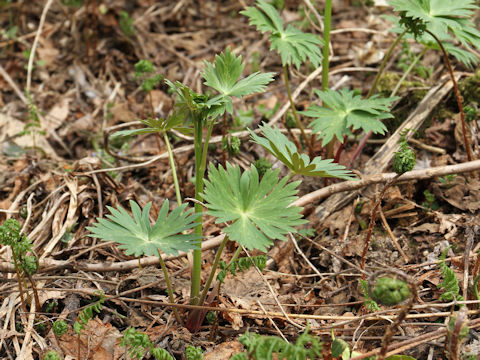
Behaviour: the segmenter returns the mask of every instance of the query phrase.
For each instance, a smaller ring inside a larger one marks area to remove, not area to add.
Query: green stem
[[[197,305],[203,305],[204,302],[208,293],[210,286],[215,276],[216,271],[218,267],[221,257],[223,251],[225,246],[228,241],[228,237],[226,234],[220,245],[216,253],[216,255],[214,261],[212,265],[212,268],[201,295]]]
[[[290,87],[290,85],[288,73],[288,68],[286,64],[285,66],[283,66],[284,73],[284,77],[285,85],[288,96],[290,103],[292,112],[296,122],[297,126],[300,130],[305,142],[307,145],[309,149],[310,155],[312,156],[314,155],[314,151],[310,140],[307,136],[304,129],[303,125],[301,122],[295,107]]]
[[[462,99],[453,71],[453,69],[449,60],[448,55],[442,43],[436,35],[427,29],[426,32],[432,36],[438,44],[443,54],[444,60],[446,64],[453,84],[455,96],[457,101],[457,104],[459,109],[462,126],[463,137],[464,141],[464,146],[467,153],[467,157],[468,161],[473,161],[473,155],[469,140],[467,134],[467,128],[463,106]]]
[[[402,83],[413,69],[418,62],[423,56],[428,48],[424,48],[414,59],[410,65],[404,73],[396,85],[391,94],[390,97],[394,97],[399,89]]]
[[[322,51],[323,55],[322,62],[322,91],[326,91],[329,87],[329,65],[330,43],[331,17],[332,7],[332,0],[326,0],[324,8],[324,33],[323,37],[324,43]],[[334,152],[335,140],[333,139],[326,145],[327,153],[327,158],[334,158]],[[313,142],[314,137],[312,137]]]
[[[201,238],[203,234],[202,218],[201,216],[196,220],[198,224],[195,227],[194,231],[200,238],[197,242],[198,249],[193,250],[193,262],[191,278],[191,288],[190,303],[194,305],[197,303],[200,290],[202,259],[201,242]],[[203,128],[201,119],[194,119],[194,141],[195,163],[195,199],[201,201],[201,197],[200,195],[203,190],[203,173],[201,172],[202,152],[202,132]],[[196,202],[194,206],[195,213],[202,213],[203,210],[202,205]]]
[[[324,43],[322,51],[323,55],[322,64],[322,91],[326,91],[329,87],[328,85],[329,77],[329,64],[330,42],[331,16],[332,8],[332,0],[326,0],[324,8],[324,32],[323,37]]]
[[[173,154],[169,140],[166,132],[163,132],[165,144],[166,144],[171,168],[172,170],[172,175],[174,183],[176,194],[177,202],[179,206],[182,202],[182,200],[179,185],[176,169],[175,163],[174,161]]]
[[[375,92],[377,87],[378,82],[386,66],[388,61],[390,58],[393,51],[398,44],[406,33],[407,33],[407,30],[404,30],[397,38],[392,44],[384,57],[373,83],[366,97],[367,98],[371,97]]]
[[[204,182],[203,180],[206,168],[207,157],[209,140],[213,129],[214,122],[211,121],[207,129],[207,134],[202,146],[203,128],[202,123],[202,119],[194,119],[194,137],[195,159],[195,199],[199,201],[195,203],[195,213],[203,213],[203,208],[201,204],[202,199],[201,194],[203,191]],[[197,242],[198,249],[193,251],[193,263],[191,287],[191,293],[190,302],[194,305],[198,303],[200,291],[200,284],[202,263],[201,239]],[[197,221],[198,223],[195,228],[195,234],[202,238],[203,233],[202,220],[201,216]]]
[[[173,289],[169,275],[167,270],[166,265],[159,251],[160,250],[156,250],[158,251],[159,262],[163,272],[167,287],[168,296],[171,303],[175,303],[175,297],[174,299]],[[173,309],[175,317],[178,323],[182,325],[182,321],[179,315],[176,307],[173,308]]]

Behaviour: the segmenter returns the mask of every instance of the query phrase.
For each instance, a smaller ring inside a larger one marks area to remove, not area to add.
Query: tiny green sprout
[[[38,270],[39,264],[38,259],[37,257],[33,255],[28,255],[30,256],[24,256],[22,259],[22,267],[26,273],[27,272],[30,276],[31,275],[35,274]]]
[[[141,79],[142,81],[141,87],[142,91],[148,93],[152,91],[154,87],[161,83],[163,79],[163,76],[159,74],[154,74],[156,70],[153,64],[149,60],[142,59],[135,64],[135,76],[134,74],[136,80]]]
[[[261,177],[272,167],[272,163],[268,160],[265,158],[262,157],[256,160],[255,159],[254,165],[258,172],[260,177]]]
[[[227,136],[222,139],[222,148],[227,151],[230,156],[234,156],[238,154],[240,150],[241,144],[241,139],[235,136]]]
[[[55,336],[60,337],[64,335],[68,330],[68,326],[64,319],[60,319],[58,320],[56,320],[53,325],[53,331],[55,335]]]
[[[201,348],[190,345],[188,345],[185,352],[186,360],[203,360],[203,352]]]
[[[402,174],[406,172],[411,171],[414,167],[416,163],[416,158],[415,153],[411,147],[410,147],[406,141],[403,141],[400,146],[400,150],[395,153],[393,165],[393,170],[398,174]]]
[[[206,319],[209,324],[212,325],[216,322],[217,318],[217,316],[215,312],[213,311],[208,311],[206,315]]]
[[[448,187],[452,186],[455,181],[457,174],[450,174],[443,177],[439,177],[438,180],[439,183]]]
[[[60,356],[59,355],[56,351],[52,350],[49,350],[45,355],[43,359],[44,360],[61,360]]]
[[[290,129],[296,128],[297,126],[297,124],[293,114],[289,110],[286,115],[286,127]]]
[[[451,335],[455,330],[456,323],[457,321],[457,316],[453,314],[450,318],[447,329],[447,333],[448,333],[450,337]],[[469,328],[465,321],[462,324],[460,331],[458,335],[459,340],[465,339],[469,334]]]
[[[429,209],[436,210],[440,207],[436,201],[435,200],[435,195],[432,193],[427,189],[423,192],[423,193],[425,197],[425,202],[422,203],[422,206]]]
[[[465,118],[467,122],[470,122],[474,120],[478,117],[478,112],[475,108],[474,106],[468,105],[464,107]]]
[[[126,11],[122,11],[120,14],[119,19],[119,25],[125,36],[130,37],[134,35],[135,33],[135,29],[133,24],[133,20],[130,16]]]
[[[376,280],[374,288],[372,292],[372,299],[379,303],[384,305],[391,306],[396,305],[404,301],[410,297],[410,290],[408,284],[403,280],[390,277],[381,277]]]

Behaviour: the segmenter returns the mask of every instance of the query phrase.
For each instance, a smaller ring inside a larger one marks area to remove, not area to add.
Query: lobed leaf
[[[333,162],[333,159],[323,159],[320,157],[316,157],[312,160],[305,154],[299,154],[294,143],[289,140],[278,128],[272,128],[267,123],[259,126],[264,137],[259,136],[249,129],[253,141],[267,150],[289,168],[292,173],[308,176],[325,177],[334,177],[349,180],[354,179],[354,175],[343,166]]]
[[[120,248],[125,250],[126,254],[135,256],[150,255],[154,256],[158,255],[158,249],[169,255],[177,255],[179,251],[188,251],[199,248],[196,244],[199,238],[196,234],[183,234],[182,232],[192,228],[196,225],[195,220],[201,215],[193,213],[193,209],[185,211],[187,205],[183,204],[175,208],[168,216],[169,201],[165,200],[161,208],[156,222],[153,227],[150,225],[149,214],[152,203],[148,203],[142,210],[135,201],[130,201],[133,219],[123,207],[116,209],[112,207],[107,207],[111,214],[106,216],[109,220],[99,218],[93,226],[87,228],[92,234],[88,236],[99,238],[106,241],[114,241],[118,243]]]
[[[301,208],[294,206],[290,206],[296,199],[297,187],[300,182],[287,183],[287,178],[278,179],[279,170],[268,170],[260,180],[256,168],[252,165],[251,169],[242,173],[238,167],[234,167],[227,162],[226,170],[222,167],[216,168],[210,163],[208,179],[205,183],[205,187],[203,196],[209,214],[217,218],[215,223],[231,222],[223,231],[233,240],[251,250],[255,249],[266,251],[274,239],[285,240],[286,233],[295,231],[295,226],[305,223],[300,212]]]
[[[322,145],[328,144],[334,137],[343,143],[344,136],[350,134],[350,128],[357,129],[361,128],[363,131],[384,134],[386,131],[386,126],[379,120],[394,117],[390,113],[390,106],[396,98],[381,98],[377,96],[373,96],[368,99],[362,99],[360,95],[355,95],[354,91],[343,89],[339,91],[330,90],[322,91],[314,91],[323,102],[323,106],[312,105],[306,110],[300,113],[304,115],[315,118],[310,125],[314,133],[318,133],[322,140]]]
[[[456,1],[434,0],[389,0],[390,5],[394,6],[394,10],[400,12],[403,18],[409,18],[415,20],[419,20],[424,23],[427,29],[438,37],[444,46],[448,44],[448,48],[446,50],[469,67],[478,62],[477,58],[468,54],[470,53],[448,43],[456,40],[468,49],[472,46],[478,49],[480,48],[480,32],[471,19],[473,19],[475,12],[478,8],[474,0],[460,0]],[[417,40],[424,43],[431,43],[436,41],[427,32],[422,35],[417,37]]]
[[[231,96],[240,97],[264,91],[267,84],[273,80],[274,72],[264,73],[256,72],[243,79],[239,80],[245,66],[242,62],[242,56],[236,57],[228,47],[224,53],[216,55],[214,65],[205,61],[205,71],[201,74],[205,80],[204,84],[211,87],[221,94],[213,99],[223,104],[223,110],[233,114],[233,106]]]
[[[323,39],[313,34],[305,33],[289,24],[286,29],[281,18],[275,7],[263,0],[258,0],[255,7],[249,7],[239,13],[249,17],[250,25],[254,25],[261,33],[271,32],[270,38],[271,46],[271,50],[277,50],[281,57],[283,66],[290,64],[294,64],[298,69],[308,58],[316,67],[320,64],[322,59],[321,46],[323,46]]]

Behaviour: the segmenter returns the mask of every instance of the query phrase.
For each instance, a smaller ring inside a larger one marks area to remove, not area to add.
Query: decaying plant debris
[[[470,14],[462,27],[422,29],[422,21],[440,26],[442,19],[425,17],[416,0],[392,0],[389,7],[381,2],[333,0],[329,62],[322,61],[324,1],[170,1],[49,0],[31,2],[10,0],[0,4],[0,83],[0,226],[18,221],[18,229],[1,228],[0,359],[55,359],[52,350],[64,358],[99,359],[147,358],[201,359],[258,358],[261,347],[270,347],[290,358],[382,358],[401,353],[404,359],[472,359],[478,356],[480,248],[479,78],[470,65],[479,61],[478,11],[473,0],[460,0],[446,18]],[[413,148],[417,162],[413,170],[395,174],[391,166],[402,138]],[[394,301],[385,301],[365,279],[376,272],[394,277],[376,283],[400,294]],[[439,30],[454,71],[450,73],[440,48],[425,38]],[[406,25],[410,32],[391,53],[382,73],[382,60],[403,29]],[[137,231],[136,244],[127,232],[111,236],[122,224]],[[402,15],[395,34],[390,31],[392,18],[379,15]],[[140,242],[157,230],[154,245]],[[403,73],[409,75],[396,87]],[[240,198],[243,206],[231,205]],[[327,118],[338,125],[325,124]]]

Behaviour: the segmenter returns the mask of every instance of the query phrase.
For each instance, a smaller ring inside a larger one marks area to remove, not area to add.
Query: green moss
[[[475,74],[472,76],[462,80],[459,83],[459,89],[464,99],[464,103],[475,103],[480,104],[480,70],[477,70]]]

